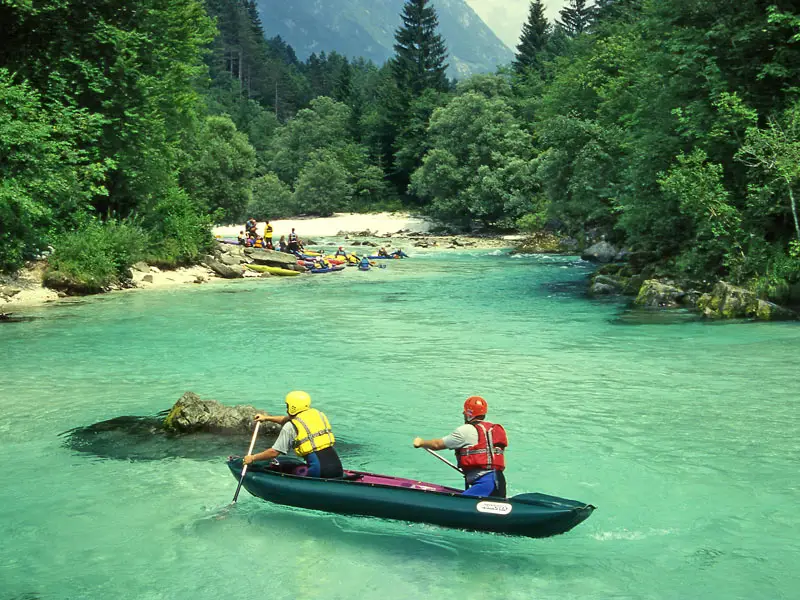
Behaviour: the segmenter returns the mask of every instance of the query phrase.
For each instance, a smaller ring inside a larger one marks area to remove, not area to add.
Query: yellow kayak
[[[278,267],[269,266],[254,264],[247,264],[246,267],[254,271],[262,273],[268,273],[273,275],[284,276],[296,276],[300,274],[298,271],[291,270]]]

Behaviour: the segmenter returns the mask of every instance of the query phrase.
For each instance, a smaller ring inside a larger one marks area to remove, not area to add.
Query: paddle
[[[249,465],[243,464],[241,475],[233,500],[231,504],[235,504],[237,502],[238,496],[244,480],[248,466]],[[260,425],[260,421],[257,421],[255,426],[254,431],[249,448],[247,454],[248,455],[252,454],[253,449],[255,444],[259,429]]]
[[[457,466],[445,458],[440,455],[436,452],[427,448],[424,448],[426,451],[448,465],[459,472],[463,474],[463,471]]]

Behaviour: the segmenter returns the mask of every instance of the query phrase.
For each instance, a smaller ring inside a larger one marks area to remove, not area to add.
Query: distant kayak
[[[300,275],[300,272],[283,268],[263,265],[253,264],[247,264],[246,267],[251,270],[262,273],[268,273],[273,275],[284,276],[295,276]]]
[[[346,267],[343,265],[333,265],[333,266],[322,268],[311,268],[309,271],[316,274],[323,273],[336,272],[343,271]]]
[[[356,471],[345,471],[345,477],[340,479],[307,478],[305,462],[292,458],[282,457],[270,463],[255,463],[248,468],[243,485],[250,494],[274,503],[327,512],[426,523],[452,528],[530,537],[547,537],[567,532],[590,516],[595,508],[589,504],[542,494],[522,494],[508,498],[467,497],[460,494],[460,490],[426,482]],[[241,476],[242,458],[232,458],[227,463],[237,481]]]

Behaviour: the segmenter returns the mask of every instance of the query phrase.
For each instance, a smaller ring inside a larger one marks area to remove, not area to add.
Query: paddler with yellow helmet
[[[250,464],[255,461],[270,460],[282,454],[288,454],[293,450],[307,462],[309,477],[333,478],[342,477],[343,473],[341,462],[334,448],[335,440],[330,424],[324,413],[312,408],[310,395],[302,391],[293,391],[288,393],[285,399],[287,410],[287,416],[270,416],[262,414],[256,415],[255,420],[263,422],[267,421],[282,425],[281,432],[272,447],[257,454],[244,456],[244,464]]]

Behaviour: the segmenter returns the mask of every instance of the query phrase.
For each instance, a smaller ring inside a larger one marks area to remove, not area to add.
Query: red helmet
[[[480,416],[486,416],[488,409],[488,404],[481,396],[471,396],[465,402],[463,411],[467,419],[471,420]]]

